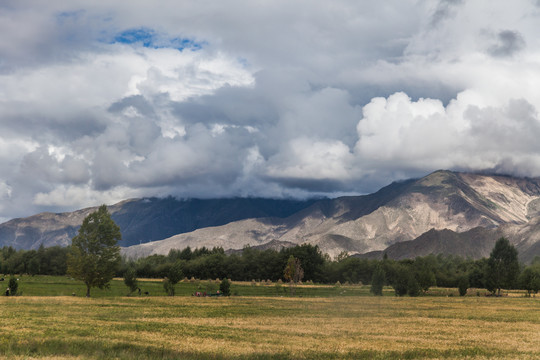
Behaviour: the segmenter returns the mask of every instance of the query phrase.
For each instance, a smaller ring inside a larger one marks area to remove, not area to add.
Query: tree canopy
[[[102,288],[107,287],[114,276],[117,268],[120,262],[120,249],[117,243],[121,238],[120,229],[111,218],[106,206],[102,205],[98,210],[90,214],[84,219],[77,236],[73,238],[67,261],[69,275],[76,279],[84,282],[87,288],[86,296],[90,298],[90,288],[95,287]]]
[[[517,251],[509,242],[506,238],[502,237],[496,241],[496,243],[491,253],[487,263],[486,288],[493,293],[497,291],[499,296],[500,294],[501,288],[510,288],[514,285],[519,274],[519,265]]]

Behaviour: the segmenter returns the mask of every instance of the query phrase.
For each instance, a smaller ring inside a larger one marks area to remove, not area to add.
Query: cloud
[[[390,181],[423,175],[437,169],[485,170],[540,177],[538,111],[540,41],[537,36],[538,10],[533,1],[517,0],[510,5],[503,2],[478,1],[393,1],[383,4],[343,0],[314,4],[310,0],[249,3],[232,0],[201,4],[164,1],[158,6],[143,1],[93,2],[82,0],[66,1],[3,1],[0,8],[0,100],[0,217],[21,216],[44,210],[61,211],[134,196],[173,195],[184,197],[242,196],[301,197],[363,193],[376,190]]]
[[[355,154],[364,161],[369,160],[372,168],[380,168],[382,173],[389,170],[402,169],[429,171],[438,166],[442,168],[491,171],[516,174],[522,176],[540,176],[540,149],[536,140],[540,134],[540,121],[536,109],[526,100],[510,100],[505,104],[495,107],[490,106],[480,107],[470,100],[475,98],[474,94],[462,93],[445,107],[439,100],[423,99],[412,101],[405,93],[397,93],[387,98],[377,98],[364,107],[364,117],[358,125],[359,140],[355,148]]]
[[[489,54],[495,57],[505,57],[512,56],[518,52],[525,48],[525,41],[520,33],[515,31],[507,30],[503,30],[498,33],[496,37],[496,42],[487,49]]]

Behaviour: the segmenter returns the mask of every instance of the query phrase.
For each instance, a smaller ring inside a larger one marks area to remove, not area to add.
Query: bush
[[[12,276],[9,281],[8,286],[10,291],[10,295],[14,296],[17,294],[18,290],[18,282],[16,278]]]
[[[409,296],[414,297],[419,296],[422,289],[421,288],[419,283],[415,277],[412,273],[409,277],[407,284],[407,292]]]
[[[174,296],[175,294],[175,284],[174,284],[167,278],[166,277],[163,281],[163,284],[165,292],[170,296]]]
[[[175,296],[175,285],[183,278],[182,263],[178,261],[172,264],[168,270],[168,276],[164,279],[163,284],[165,292],[170,296]]]
[[[393,283],[392,286],[394,288],[396,296],[401,296],[399,297],[406,295],[408,291],[408,288],[409,278],[407,270],[405,267],[400,267],[399,271],[396,272],[395,278]]]
[[[130,294],[134,292],[138,289],[138,282],[136,276],[136,271],[134,267],[130,267],[125,271],[124,276],[124,283],[130,290]]]
[[[221,282],[219,287],[220,291],[223,296],[230,296],[230,282],[227,280],[229,279],[224,278]]]
[[[461,296],[465,296],[467,292],[469,285],[468,276],[467,276],[464,275],[459,278],[458,285],[459,295]]]
[[[370,291],[373,294],[377,296],[382,296],[383,287],[385,282],[385,273],[382,267],[381,266],[377,266],[373,274],[372,279]]]

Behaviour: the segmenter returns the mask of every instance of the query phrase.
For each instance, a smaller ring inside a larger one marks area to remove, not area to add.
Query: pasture
[[[375,297],[367,295],[367,287],[307,287],[301,298],[281,295],[263,296],[233,296],[229,298],[200,298],[188,296],[136,296],[130,297],[113,295],[117,291],[125,295],[126,287],[120,288],[121,281],[113,282],[110,290],[92,291],[96,297],[88,299],[78,296],[34,296],[32,292],[44,292],[21,278],[22,296],[0,298],[0,357],[18,359],[101,359],[105,358],[128,359],[391,359],[540,359],[540,299],[520,297],[489,298],[482,296],[427,296],[415,298]],[[237,283],[237,290],[262,291],[263,287]],[[195,283],[179,284],[179,291],[188,295]],[[161,283],[148,281],[144,286],[154,285],[156,293]],[[65,285],[57,284],[46,287],[60,289]],[[270,285],[264,290],[276,292]],[[69,280],[55,279],[60,282]]]

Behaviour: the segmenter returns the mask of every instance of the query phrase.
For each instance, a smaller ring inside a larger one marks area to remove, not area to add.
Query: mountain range
[[[478,258],[488,256],[496,240],[504,235],[517,247],[520,258],[527,263],[540,253],[540,179],[520,178],[508,176],[437,171],[422,178],[393,183],[369,195],[303,201],[297,200],[276,200],[248,198],[201,200],[192,199],[182,200],[172,198],[131,199],[109,207],[112,217],[121,228],[123,252],[126,256],[137,257],[155,254],[166,254],[173,248],[220,246],[229,251],[237,251],[246,246],[262,248],[276,248],[306,243],[317,245],[324,252],[334,257],[344,251],[352,255],[373,258],[381,257],[385,251],[389,257],[398,259],[439,253]],[[0,246],[8,245],[21,249],[35,248],[39,246],[68,245],[85,216],[95,209],[91,208],[68,213],[56,214],[45,213],[22,219],[15,219],[0,225]]]
[[[122,233],[122,239],[118,245],[124,247],[167,238],[176,234],[188,232],[201,228],[223,225],[238,220],[254,217],[287,217],[314,203],[316,201],[279,200],[255,198],[211,199],[176,199],[172,197],[160,198],[129,199],[108,207],[112,218],[120,228]],[[76,235],[83,220],[86,216],[98,208],[92,207],[72,212],[62,213],[43,213],[25,218],[13,219],[0,225],[0,246],[11,246],[17,249],[36,249],[42,245],[46,247],[57,245],[64,246],[71,244],[71,239]]]

